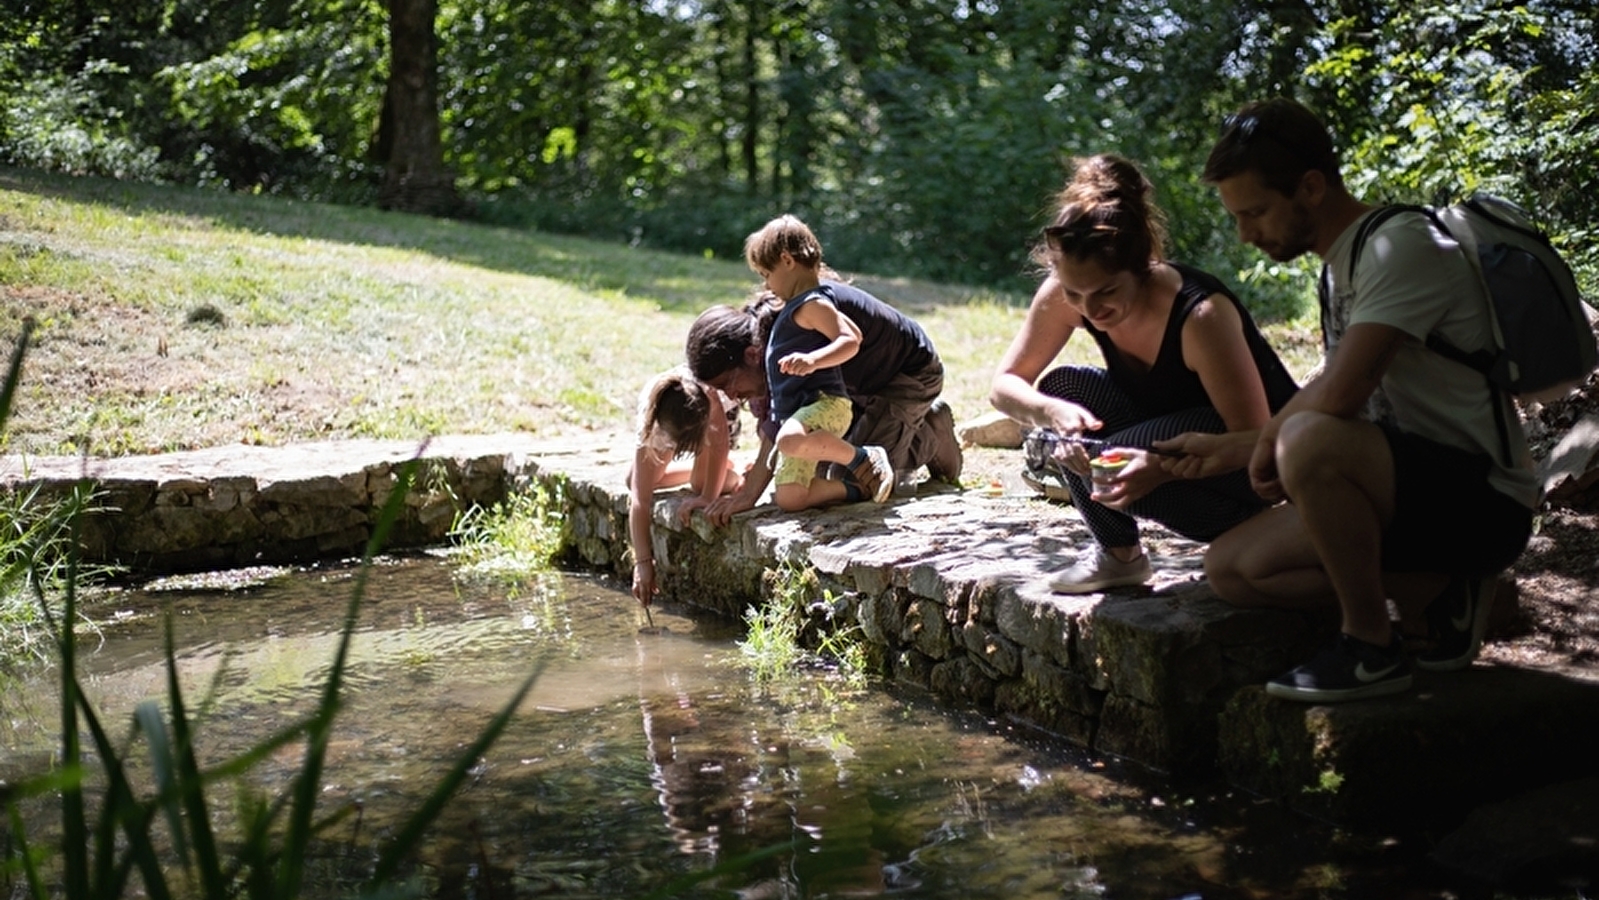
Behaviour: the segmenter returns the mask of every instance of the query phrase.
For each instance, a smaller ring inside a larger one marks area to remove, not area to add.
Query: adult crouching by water
[[[1146,583],[1153,573],[1140,541],[1138,519],[1151,519],[1186,537],[1208,542],[1270,506],[1252,490],[1242,456],[1231,472],[1213,464],[1186,479],[1168,472],[1150,452],[1157,442],[1190,432],[1238,434],[1243,448],[1298,389],[1235,295],[1215,276],[1166,259],[1164,213],[1152,202],[1152,185],[1132,161],[1106,154],[1077,160],[1071,180],[1057,198],[1057,210],[1034,256],[1047,272],[992,381],[990,403],[1010,417],[1052,435],[1050,454],[1062,468],[1073,502],[1089,526],[1096,545],[1082,549],[1074,565],[1051,578],[1051,589],[1067,594]],[[1045,371],[1079,328],[1095,339],[1104,357],[1104,368],[1067,365]],[[1116,474],[1091,480],[1090,447],[1118,448],[1126,463]]]
[[[792,216],[779,217],[748,238],[746,260],[757,273],[797,272],[858,328],[861,336],[858,352],[839,367],[854,414],[844,439],[853,444],[883,446],[898,480],[905,484],[918,468],[925,466],[930,480],[958,484],[964,457],[955,433],[953,412],[940,397],[943,384],[943,363],[921,325],[882,300],[846,282],[822,262],[821,245],[805,224]],[[742,307],[718,306],[704,311],[691,326],[684,353],[695,377],[737,399],[749,401],[752,411],[764,409],[771,390],[764,367],[764,356],[773,325],[786,300],[767,290]],[[753,508],[773,478],[768,460],[776,435],[776,422],[760,422],[761,448],[740,490],[713,503],[705,512],[714,524],[726,524],[733,514]]]

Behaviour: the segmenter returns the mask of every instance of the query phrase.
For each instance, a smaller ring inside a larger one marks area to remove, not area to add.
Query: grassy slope
[[[552,435],[579,429],[626,430],[638,387],[648,376],[681,360],[683,337],[696,312],[714,303],[739,303],[756,283],[741,262],[679,256],[586,240],[350,208],[159,186],[60,177],[0,168],[0,338],[10,338],[23,314],[42,322],[4,450],[37,453],[125,454],[245,442],[272,444],[318,438],[365,436],[415,438],[426,434],[520,430]],[[946,360],[948,397],[961,420],[988,411],[985,396],[991,370],[1020,323],[1025,297],[919,282],[861,278],[859,283],[921,320]],[[1093,359],[1090,341],[1074,340],[1066,356]],[[1290,367],[1302,372],[1310,360],[1293,359]]]

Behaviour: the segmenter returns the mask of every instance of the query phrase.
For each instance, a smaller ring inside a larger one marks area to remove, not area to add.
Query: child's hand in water
[[[632,595],[643,605],[648,607],[658,590],[654,561],[635,563],[633,570]]]
[[[816,370],[817,366],[810,354],[804,353],[793,353],[779,360],[779,370],[786,374],[801,376],[810,374]]]

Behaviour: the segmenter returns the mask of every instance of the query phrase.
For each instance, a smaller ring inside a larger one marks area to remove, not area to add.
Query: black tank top
[[[1156,416],[1196,407],[1214,406],[1197,374],[1186,366],[1182,352],[1181,332],[1187,318],[1198,304],[1213,295],[1220,294],[1233,303],[1241,318],[1246,342],[1263,385],[1270,410],[1275,414],[1299,389],[1278,356],[1260,333],[1251,316],[1234,294],[1218,279],[1208,273],[1179,264],[1171,263],[1183,279],[1172,305],[1155,363],[1145,371],[1140,362],[1131,359],[1112,343],[1108,335],[1084,321],[1083,326],[1099,345],[1110,377],[1147,415]]]
[[[819,291],[813,291],[787,302],[773,323],[765,350],[765,368],[768,384],[772,419],[780,423],[824,394],[840,397],[848,397],[839,367],[822,368],[804,376],[784,374],[779,367],[780,360],[792,353],[814,351],[832,343],[825,334],[805,328],[794,321],[795,314],[803,305],[826,295]]]

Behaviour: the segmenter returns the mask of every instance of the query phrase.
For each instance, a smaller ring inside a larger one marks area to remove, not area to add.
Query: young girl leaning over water
[[[685,368],[678,367],[653,378],[639,398],[636,450],[628,481],[630,491],[629,530],[634,559],[632,594],[647,607],[658,589],[651,531],[654,495],[656,491],[688,484],[695,493],[678,506],[678,516],[685,521],[695,509],[705,506],[720,495],[739,489],[743,480],[730,457],[738,432],[738,403],[715,388],[699,383]]]

